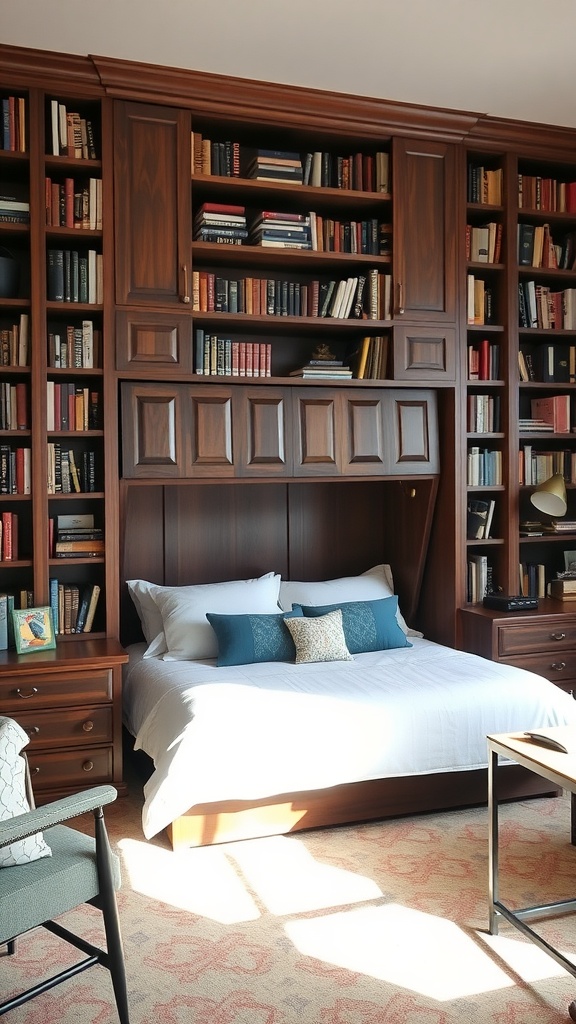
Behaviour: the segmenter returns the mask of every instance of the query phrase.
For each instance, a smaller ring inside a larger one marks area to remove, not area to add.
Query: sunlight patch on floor
[[[442,1002],[512,987],[516,984],[515,971],[528,981],[565,974],[553,960],[531,944],[508,939],[495,941],[493,947],[504,966],[499,966],[477,941],[453,922],[401,906],[393,905],[358,908],[319,918],[285,923],[285,932],[303,955],[398,986]],[[513,970],[507,971],[508,956],[513,961]]]

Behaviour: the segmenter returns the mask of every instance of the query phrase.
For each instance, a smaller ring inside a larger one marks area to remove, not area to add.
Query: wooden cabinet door
[[[162,370],[174,375],[191,374],[193,369],[192,319],[188,316],[170,313],[118,310],[116,314],[116,369],[158,374]]]
[[[341,446],[342,431],[340,425],[338,394],[327,389],[305,389],[295,388],[292,395],[293,409],[293,454],[294,466],[293,471],[295,476],[332,476],[340,474],[342,465]]]
[[[292,437],[291,428],[292,418],[290,389],[266,387],[241,387],[235,391],[234,434],[236,442],[236,475],[244,477],[282,477],[292,475]]]
[[[118,304],[158,304],[171,306],[190,303],[191,215],[190,161],[190,115],[186,111],[143,103],[116,101],[114,113],[116,277],[116,300]]]
[[[175,478],[185,476],[183,440],[182,405],[183,395],[180,386],[156,383],[144,384],[122,383],[121,388],[122,420],[122,477],[127,478]]]
[[[384,422],[386,453],[386,475],[422,475],[439,473],[437,411],[435,392],[430,390],[394,390],[384,391]]]
[[[339,393],[340,407],[339,426],[342,432],[342,449],[343,453],[342,472],[347,475],[383,475],[386,471],[386,457],[384,439],[384,423],[383,396],[381,390],[375,390],[365,394],[345,392]]]
[[[233,388],[224,386],[182,386],[186,394],[186,405],[184,421],[184,437],[186,476],[193,478],[218,478],[235,476],[235,447],[233,435]]]
[[[393,148],[394,246],[394,319],[412,321],[455,321],[456,317],[456,148],[451,144],[423,140],[395,139]]]

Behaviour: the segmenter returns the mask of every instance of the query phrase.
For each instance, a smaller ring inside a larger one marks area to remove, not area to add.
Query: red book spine
[[[12,530],[12,513],[7,511],[2,511],[2,559],[6,561],[13,559]]]
[[[74,179],[67,177],[65,180],[64,190],[65,200],[65,226],[73,228],[74,226]]]
[[[490,347],[488,339],[482,339],[479,348],[479,380],[490,380]]]
[[[18,382],[16,385],[16,408],[17,430],[28,429],[27,400],[27,390],[25,382]]]
[[[16,474],[16,491],[19,495],[25,493],[25,485],[24,462],[25,455],[24,454],[24,448],[18,447],[15,452]]]
[[[246,342],[239,342],[239,376],[246,377]]]

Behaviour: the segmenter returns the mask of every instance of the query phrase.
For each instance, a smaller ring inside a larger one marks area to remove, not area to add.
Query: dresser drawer
[[[113,756],[112,747],[87,747],[49,752],[36,752],[32,749],[28,755],[33,787],[37,796],[39,790],[59,790],[70,788],[74,791],[110,781],[113,777]]]
[[[576,651],[559,651],[553,650],[537,654],[519,656],[515,658],[500,659],[501,663],[524,669],[540,675],[561,686],[568,682],[573,682],[576,690]]]
[[[96,669],[91,671],[59,672],[40,674],[16,673],[11,677],[0,680],[0,712],[17,714],[19,709],[29,709],[97,702],[112,699],[112,669]]]
[[[36,749],[85,744],[111,743],[113,738],[113,726],[112,705],[107,705],[88,709],[76,708],[65,712],[59,711],[28,711],[18,712],[14,717],[30,737],[30,744],[26,749],[27,753]]]
[[[548,617],[545,622],[524,622],[515,626],[507,623],[498,627],[498,650],[499,658],[510,658],[516,655],[549,651],[555,657],[553,652],[562,651],[576,650],[576,618],[571,616]]]

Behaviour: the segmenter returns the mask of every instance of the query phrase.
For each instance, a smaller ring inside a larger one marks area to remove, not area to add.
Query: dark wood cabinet
[[[454,200],[456,193],[456,151],[453,144],[425,140],[395,139],[393,144],[394,246],[394,319],[399,321],[422,322],[456,322],[457,249],[456,245],[457,205]]]
[[[181,386],[168,384],[136,384],[122,385],[122,476],[134,478],[177,478],[185,475],[183,412],[185,394]]]
[[[119,310],[116,314],[116,370],[155,376],[163,374],[172,377],[193,374],[192,319],[188,316],[154,310],[147,312],[140,310]]]
[[[114,157],[116,252],[116,300],[119,305],[140,304],[167,306],[190,305],[191,291],[190,115],[186,110],[143,103],[116,101],[114,112]]]
[[[281,478],[292,475],[292,457],[291,430],[293,411],[290,389],[267,386],[255,387],[243,386],[235,389],[236,416],[241,426],[236,451],[236,475],[250,477]]]

